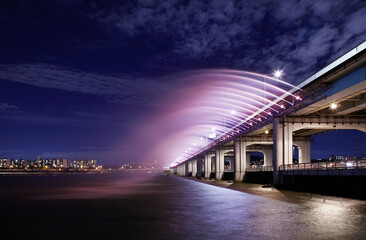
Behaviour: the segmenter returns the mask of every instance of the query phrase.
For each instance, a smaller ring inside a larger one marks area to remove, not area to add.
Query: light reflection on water
[[[362,202],[360,206],[342,206],[340,202],[318,201],[311,200],[306,202],[292,203],[270,199],[262,197],[232,190],[205,184],[198,182],[179,178],[181,179],[174,179],[181,190],[184,192],[176,202],[177,212],[181,213],[176,221],[177,225],[171,227],[180,229],[179,234],[191,239],[305,239],[365,239],[366,230],[365,227],[366,214],[361,212],[365,207],[366,202]],[[354,211],[359,207],[358,216]],[[194,233],[193,237],[190,233]]]
[[[50,178],[46,176],[30,179],[12,179],[23,186],[14,191],[15,185],[1,183],[3,194],[12,199],[31,201],[39,210],[28,212],[32,219],[41,211],[42,217],[52,218],[55,213],[48,209],[53,209],[57,202],[57,216],[61,219],[65,219],[64,224],[71,220],[82,219],[93,229],[82,234],[108,233],[112,237],[121,231],[130,239],[284,239],[365,239],[366,229],[366,202],[347,200],[343,198],[328,200],[317,198],[307,198],[295,193],[290,193],[299,196],[289,201],[282,201],[211,185],[178,177],[153,175],[126,175],[117,174],[108,176],[68,176]],[[2,217],[9,218],[21,214],[24,209],[17,212],[2,213]],[[94,227],[99,232],[93,232]]]

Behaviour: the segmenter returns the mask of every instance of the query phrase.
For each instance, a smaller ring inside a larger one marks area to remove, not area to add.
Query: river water
[[[180,177],[153,174],[113,173],[112,174],[42,175],[34,175],[0,176],[1,230],[12,234],[15,240],[23,237],[40,239],[206,239],[366,239],[366,201],[274,190],[257,188],[258,194],[248,193]],[[236,185],[238,189],[245,185]],[[259,191],[269,191],[268,194]]]

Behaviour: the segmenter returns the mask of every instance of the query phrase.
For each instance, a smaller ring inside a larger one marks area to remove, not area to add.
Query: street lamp
[[[331,109],[334,110],[339,106],[335,103],[332,103],[330,106]]]
[[[283,72],[282,70],[276,70],[274,73],[274,77],[276,78],[280,78],[282,76]]]

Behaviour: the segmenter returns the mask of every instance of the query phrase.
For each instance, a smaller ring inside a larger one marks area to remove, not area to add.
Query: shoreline
[[[227,188],[233,190],[254,195],[274,200],[282,201],[290,203],[299,204],[305,204],[309,202],[321,202],[334,205],[346,205],[350,206],[355,205],[366,205],[366,200],[362,199],[357,199],[348,197],[328,195],[324,194],[291,190],[283,189],[278,189],[274,187],[267,187],[263,188],[264,184],[249,183],[239,182],[235,182],[231,180],[223,180],[209,179],[201,178],[201,179],[189,177],[183,177],[184,179],[191,180],[219,187]]]

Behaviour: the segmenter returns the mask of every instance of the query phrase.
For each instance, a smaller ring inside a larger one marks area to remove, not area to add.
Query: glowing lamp
[[[280,78],[282,76],[283,72],[282,70],[276,70],[274,73],[274,77],[276,78]]]
[[[330,108],[334,110],[335,109],[339,106],[335,103],[332,103],[330,106]]]

